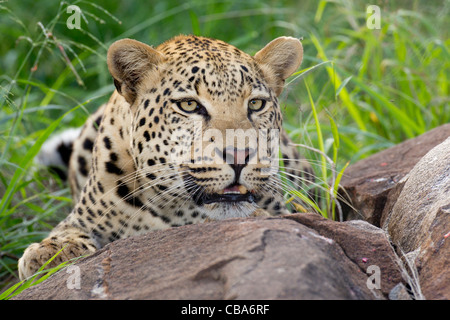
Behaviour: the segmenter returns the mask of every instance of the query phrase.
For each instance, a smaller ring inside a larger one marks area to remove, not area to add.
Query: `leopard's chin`
[[[254,202],[242,201],[237,201],[235,202],[213,202],[206,204],[204,204],[200,207],[202,212],[212,220],[222,220],[232,218],[244,218],[249,216],[258,209],[258,205]]]

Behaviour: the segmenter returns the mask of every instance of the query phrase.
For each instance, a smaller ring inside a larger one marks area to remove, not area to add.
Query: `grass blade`
[[[70,110],[54,121],[43,131],[42,135],[38,138],[34,144],[27,152],[20,163],[19,162],[19,167],[15,170],[14,174],[10,182],[0,203],[0,217],[2,217],[10,203],[15,192],[17,184],[19,183],[26,172],[31,165],[34,158],[39,151],[42,145],[59,125],[63,118],[70,113],[77,109],[82,105],[78,105]]]
[[[345,87],[342,87],[340,93],[340,97],[344,105],[347,109],[352,117],[355,121],[360,129],[363,131],[367,131],[366,126],[358,109],[351,100],[348,92]],[[332,67],[326,66],[326,69],[332,82],[333,82],[335,87],[341,87],[342,82],[339,76]],[[316,36],[312,33],[311,39],[317,50],[320,58],[325,61],[329,61],[325,53],[325,52]]]

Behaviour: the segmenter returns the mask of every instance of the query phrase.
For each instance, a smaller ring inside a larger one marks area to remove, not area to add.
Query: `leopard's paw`
[[[49,237],[38,243],[31,244],[25,251],[23,255],[19,260],[18,264],[19,278],[23,280],[28,278],[35,274],[44,264],[59,252],[59,253],[46,267],[46,269],[55,267],[65,261],[87,254],[95,252],[95,247],[84,243],[84,241],[79,242],[73,241],[58,241],[58,237]]]

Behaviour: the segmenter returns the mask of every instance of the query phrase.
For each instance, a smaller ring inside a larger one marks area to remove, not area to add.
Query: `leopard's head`
[[[248,215],[256,207],[255,202],[266,194],[274,193],[277,186],[277,149],[282,120],[278,99],[285,81],[301,64],[303,53],[302,45],[298,39],[283,36],[272,41],[252,57],[235,47],[222,41],[193,36],[178,36],[154,48],[134,40],[126,39],[115,42],[108,51],[108,65],[118,91],[130,105],[133,115],[132,151],[138,170],[145,172],[149,182],[158,181],[155,185],[161,193],[180,194],[181,199],[192,204],[214,219]]]

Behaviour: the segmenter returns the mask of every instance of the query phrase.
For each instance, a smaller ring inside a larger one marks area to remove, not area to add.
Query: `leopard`
[[[80,130],[76,130],[76,138],[64,148],[70,153],[62,158],[68,167],[68,180],[74,201],[73,209],[41,242],[29,245],[18,262],[19,279],[26,279],[34,275],[50,258],[49,268],[78,257],[89,256],[115,240],[168,228],[233,218],[244,218],[252,216],[274,216],[291,213],[283,195],[288,183],[282,181],[280,172],[284,172],[292,183],[298,185],[314,181],[314,174],[310,164],[299,152],[282,125],[283,119],[279,98],[287,80],[299,67],[303,58],[303,46],[298,38],[282,36],[272,40],[252,56],[225,41],[194,35],[178,35],[154,47],[132,39],[122,39],[111,44],[107,52],[107,64],[115,89],[108,101],[90,116]],[[284,160],[285,167],[279,167],[280,159]]]

